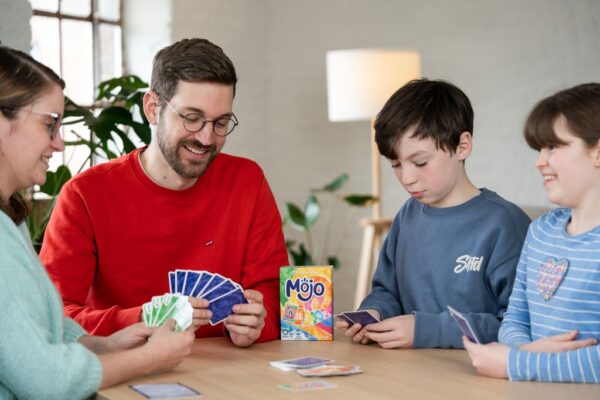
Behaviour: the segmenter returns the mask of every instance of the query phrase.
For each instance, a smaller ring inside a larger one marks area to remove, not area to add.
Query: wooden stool
[[[392,219],[385,219],[380,218],[376,219],[361,219],[360,224],[364,229],[362,246],[359,267],[357,277],[357,284],[355,293],[354,308],[356,310],[364,298],[368,293],[375,268],[383,241],[384,236],[389,230],[392,224]]]

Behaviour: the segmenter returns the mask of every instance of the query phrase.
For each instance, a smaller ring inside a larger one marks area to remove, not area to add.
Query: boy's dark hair
[[[396,143],[410,128],[414,127],[413,137],[421,139],[430,137],[435,143],[437,148],[452,153],[456,151],[462,132],[468,132],[473,133],[473,109],[467,96],[456,86],[446,81],[422,79],[411,80],[393,94],[379,113],[374,124],[375,132],[375,138],[380,154],[392,160],[399,158],[394,148]]]
[[[41,96],[48,92],[55,86],[64,89],[65,83],[53,70],[34,59],[29,55],[21,51],[0,45],[0,113],[9,120],[16,120],[19,110],[33,103]],[[3,201],[0,197],[0,210],[5,213],[17,224],[23,221],[29,214],[28,206],[22,196],[17,192],[9,197],[8,202]]]
[[[232,85],[235,95],[235,87],[238,79],[232,62],[220,47],[205,39],[193,38],[191,39],[184,39],[160,50],[154,57],[151,81],[151,90],[160,95],[168,102],[173,96],[179,81],[192,82],[211,82]]]
[[[557,137],[553,126],[556,120],[563,116],[572,134],[582,139],[589,148],[597,144],[600,137],[600,83],[585,83],[558,92],[551,96],[545,98],[538,102],[530,113],[525,124],[524,135],[529,146],[538,151],[545,147],[566,145],[566,143]]]

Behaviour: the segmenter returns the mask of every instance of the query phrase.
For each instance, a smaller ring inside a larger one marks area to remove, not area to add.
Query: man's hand
[[[212,316],[212,312],[208,309],[209,301],[198,297],[193,297],[191,296],[187,298],[193,309],[192,331],[196,331],[201,326],[209,324]]]
[[[519,346],[519,350],[533,352],[559,352],[573,350],[590,346],[596,345],[598,341],[594,338],[591,338],[576,340],[578,331],[574,330],[573,331],[566,333],[547,337]]]
[[[414,340],[415,317],[412,313],[407,315],[402,315],[390,318],[378,323],[368,325],[365,337],[377,343],[383,348],[389,349],[394,348],[404,348],[402,349],[412,348]]]
[[[466,350],[467,350],[473,365],[481,375],[496,378],[502,378],[506,379],[508,377],[507,370],[508,355],[510,349],[509,347],[496,342],[484,345],[473,343],[465,337],[463,337],[463,343]]]
[[[335,329],[346,329],[345,336],[349,337],[355,343],[368,344],[373,342],[368,338],[365,335],[367,331],[366,326],[364,328],[360,323],[356,323],[352,326],[347,322],[337,318],[335,322]],[[378,311],[373,309],[369,309],[365,310],[372,315],[378,320],[380,319],[380,315]]]
[[[231,340],[236,346],[243,347],[249,346],[258,339],[265,325],[265,320],[267,313],[263,303],[263,295],[259,291],[253,290],[246,290],[244,293],[245,298],[249,301],[249,304],[238,304],[233,307],[233,314],[229,315],[224,322],[225,327],[229,331]]]

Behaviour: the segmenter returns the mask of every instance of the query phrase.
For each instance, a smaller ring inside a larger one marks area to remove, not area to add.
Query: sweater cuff
[[[414,348],[425,348],[440,347],[441,337],[439,318],[439,314],[434,314],[418,312],[414,312],[415,319],[415,323],[413,345]]]
[[[80,325],[71,318],[65,317],[64,320],[64,327],[63,338],[65,343],[69,343],[76,342],[83,336],[89,334]]]

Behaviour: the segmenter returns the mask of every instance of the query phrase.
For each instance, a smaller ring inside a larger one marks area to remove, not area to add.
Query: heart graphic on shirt
[[[566,259],[557,260],[552,257],[548,257],[544,263],[540,265],[537,275],[536,285],[543,298],[547,301],[553,296],[561,283],[569,266],[569,261]]]

